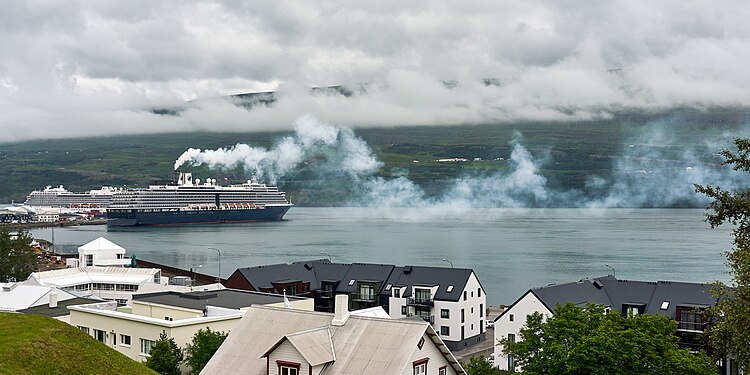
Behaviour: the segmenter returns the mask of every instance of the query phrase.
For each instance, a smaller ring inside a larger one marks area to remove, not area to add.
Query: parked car
[[[490,320],[487,320],[486,323],[486,328],[494,328],[494,321]]]

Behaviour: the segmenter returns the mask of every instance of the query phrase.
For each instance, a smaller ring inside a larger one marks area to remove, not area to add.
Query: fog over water
[[[222,277],[228,277],[238,267],[251,266],[322,258],[321,251],[330,254],[334,262],[362,262],[441,266],[450,266],[441,259],[451,260],[455,267],[474,268],[486,290],[489,304],[510,304],[526,290],[532,287],[607,275],[612,272],[604,264],[614,267],[618,278],[634,280],[664,280],[702,282],[717,280],[728,281],[722,252],[731,249],[730,227],[712,230],[702,220],[703,210],[689,209],[473,209],[456,216],[439,208],[313,208],[293,207],[282,222],[224,225],[110,229],[100,225],[55,229],[55,240],[60,247],[74,252],[78,246],[103,235],[143,259],[187,269],[201,265],[199,272],[217,274],[219,255],[208,247],[220,248]],[[51,229],[36,229],[31,232],[35,237],[51,239]]]

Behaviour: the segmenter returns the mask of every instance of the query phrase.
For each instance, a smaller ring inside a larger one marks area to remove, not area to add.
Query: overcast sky
[[[51,137],[202,130],[248,131],[291,128],[293,120],[308,113],[332,124],[355,127],[431,124],[456,124],[501,121],[592,118],[623,108],[664,108],[675,106],[747,105],[750,101],[750,4],[746,0],[728,1],[617,0],[605,1],[327,1],[323,2],[245,1],[210,2],[176,1],[39,1],[0,1],[0,142]],[[247,111],[215,98],[224,94],[276,89],[282,94],[274,107]],[[368,83],[368,89],[351,98],[307,95],[308,86]],[[175,106],[196,98],[180,116],[157,116],[146,109]],[[486,77],[499,78],[500,86],[485,86],[479,80]],[[455,80],[460,84],[449,90],[439,80]]]

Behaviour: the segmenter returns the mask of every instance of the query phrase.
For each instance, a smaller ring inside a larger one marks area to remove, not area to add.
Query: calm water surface
[[[221,277],[228,277],[236,268],[250,266],[322,258],[321,251],[331,254],[333,262],[356,262],[448,266],[442,259],[449,259],[455,267],[473,268],[487,291],[489,305],[509,304],[531,287],[606,275],[612,272],[605,264],[613,266],[618,278],[636,280],[666,280],[700,282],[717,280],[728,281],[722,253],[731,247],[730,227],[711,230],[703,220],[704,210],[674,209],[494,209],[448,212],[444,210],[349,208],[306,208],[294,207],[283,222],[170,227],[110,228],[103,226],[86,226],[54,229],[55,243],[74,253],[77,247],[100,236],[105,236],[139,258],[184,268],[201,266],[200,272],[214,274],[218,272],[219,256],[210,247],[221,249]],[[38,229],[31,232],[36,238],[52,239],[52,229]]]

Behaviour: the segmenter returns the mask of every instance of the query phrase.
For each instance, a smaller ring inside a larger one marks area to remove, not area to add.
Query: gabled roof
[[[407,266],[399,267],[387,264],[355,263],[348,264],[340,263],[332,263],[326,259],[308,261],[241,268],[236,271],[256,289],[273,287],[273,283],[278,283],[286,281],[301,281],[310,284],[310,290],[321,290],[323,282],[338,282],[335,292],[344,293],[355,293],[359,282],[370,282],[381,283],[380,288],[377,293],[383,295],[390,295],[390,290],[384,290],[389,283],[395,286],[440,286],[434,297],[438,300],[455,301],[459,300],[460,294],[464,289],[473,271],[471,269],[417,266]],[[452,292],[448,294],[447,289],[449,285],[453,286]],[[404,297],[409,297],[411,293],[410,287]],[[353,284],[349,286],[350,280],[356,280]]]
[[[458,301],[473,271],[470,269],[420,266],[405,266],[403,267],[396,267],[385,284],[391,284],[395,287],[402,287],[406,285],[407,289],[401,297],[411,297],[411,286],[429,286],[440,285],[433,298],[434,300]],[[454,286],[450,293],[447,290],[449,286]],[[383,295],[390,295],[390,291],[384,291]]]
[[[325,363],[323,374],[400,374],[408,365],[412,353],[421,339],[426,335],[459,374],[464,371],[427,322],[404,319],[394,320],[350,315],[343,326],[330,325],[334,314],[264,306],[252,306],[247,312],[203,370],[202,374],[266,374],[266,360],[262,359],[285,340],[289,340],[306,360],[317,363]],[[326,336],[329,331],[332,351],[328,353]],[[326,362],[330,357],[335,360]]]
[[[321,327],[310,330],[294,333],[286,335],[282,338],[273,346],[262,355],[261,358],[267,357],[280,345],[285,341],[289,341],[295,348],[305,359],[310,365],[315,366],[322,364],[331,362],[335,360],[335,354],[330,329],[327,327]]]
[[[125,249],[107,239],[103,237],[100,237],[88,243],[83,245],[78,248],[79,252],[82,251],[113,251],[116,253],[125,253]]]
[[[646,314],[660,314],[676,319],[676,306],[699,307],[707,307],[715,305],[718,298],[711,295],[710,284],[664,281],[652,282],[619,280],[612,276],[590,279],[585,279],[575,282],[536,288],[532,288],[501,314],[496,320],[500,318],[528,293],[533,293],[552,313],[557,304],[563,305],[569,302],[582,307],[589,303],[604,305],[618,312],[623,312],[623,305],[643,306]],[[663,302],[668,302],[665,309],[661,309]]]

